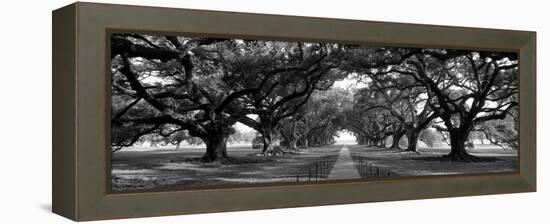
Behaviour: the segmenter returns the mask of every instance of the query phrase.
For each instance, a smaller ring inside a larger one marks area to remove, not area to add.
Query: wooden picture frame
[[[53,11],[53,212],[76,221],[247,210],[418,199],[523,192],[536,192],[536,32],[363,21],[272,15],[133,6],[86,3],[79,2]],[[109,34],[118,30],[166,34],[207,34],[213,36],[264,38],[274,38],[283,40],[322,41],[379,44],[406,47],[434,47],[513,51],[519,53],[520,85],[519,92],[520,112],[519,134],[520,138],[519,163],[519,172],[491,174],[402,178],[374,181],[332,181],[314,184],[277,184],[231,188],[179,190],[156,192],[113,193],[108,190],[109,160],[106,149],[109,144],[109,121],[110,105],[107,100],[109,83],[106,78]]]

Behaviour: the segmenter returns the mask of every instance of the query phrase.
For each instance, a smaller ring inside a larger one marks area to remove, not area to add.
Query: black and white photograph
[[[319,183],[335,180],[375,181],[399,178],[419,178],[427,176],[487,174],[491,173],[518,172],[518,154],[519,146],[518,53],[498,50],[392,46],[379,44],[283,39],[277,40],[195,35],[183,36],[120,32],[110,35],[110,74],[110,141],[110,182],[112,191],[157,190],[168,187],[189,188],[212,188],[281,183]]]

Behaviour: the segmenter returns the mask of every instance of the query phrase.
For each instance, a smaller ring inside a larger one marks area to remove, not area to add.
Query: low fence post
[[[319,180],[318,179],[318,165],[319,164],[315,163],[315,181]]]
[[[365,178],[369,177],[370,175],[369,167],[369,163],[368,160],[365,164],[365,169],[364,167],[365,174]]]
[[[365,174],[364,170],[364,166],[363,163],[361,163],[359,164],[360,170],[360,174],[361,178],[364,178]]]
[[[328,173],[328,169],[327,160],[325,160],[327,159],[323,160],[324,173],[323,174],[323,179],[327,179]]]
[[[324,179],[324,173],[326,172],[325,169],[324,163],[322,160],[320,164],[321,166],[321,179]]]

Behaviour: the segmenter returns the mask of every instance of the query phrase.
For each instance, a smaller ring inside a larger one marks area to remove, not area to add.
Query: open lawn
[[[371,147],[354,145],[348,146],[356,164],[360,161],[379,168],[383,174],[380,176],[386,176],[385,172],[391,172],[391,176],[414,176],[437,175],[464,174],[472,174],[494,172],[508,172],[517,170],[518,162],[517,151],[513,150],[504,150],[498,147],[489,145],[476,145],[474,149],[468,150],[470,154],[481,157],[491,158],[495,161],[487,162],[457,162],[441,161],[440,158],[450,152],[449,146],[438,146],[431,148],[419,148],[419,153],[402,152],[402,150],[392,149],[393,150]]]
[[[198,147],[192,148],[183,148],[176,150],[167,148],[159,150],[150,150],[132,149],[115,152],[112,157],[112,182],[114,190],[148,189],[163,186],[182,186],[189,187],[236,184],[257,183],[290,182],[315,180],[315,172],[318,179],[325,178],[330,170],[330,166],[336,161],[341,145],[332,145],[328,146],[305,149],[301,149],[296,155],[288,156],[273,157],[258,155],[261,150],[243,146],[232,146],[228,148],[229,159],[222,163],[218,162],[210,163],[201,163],[200,158],[204,153],[204,149]]]
[[[228,148],[228,154],[230,158],[222,162],[206,163],[200,163],[200,157],[204,154],[204,149],[200,147],[187,147],[176,150],[172,147],[162,147],[156,150],[149,148],[133,148],[116,152],[112,155],[112,182],[114,190],[128,190],[147,189],[172,186],[194,187],[205,186],[224,186],[255,183],[263,183],[315,181],[329,179],[344,179],[348,176],[359,176],[367,180],[389,177],[486,173],[491,172],[505,172],[517,170],[517,152],[512,150],[503,150],[497,147],[485,145],[469,150],[472,155],[494,158],[488,162],[475,162],[471,163],[440,161],[441,156],[449,153],[450,149],[446,146],[419,149],[420,153],[405,153],[399,150],[353,145],[347,145],[347,149],[341,153],[342,145],[332,145],[299,150],[295,155],[272,157],[259,154],[260,150],[243,145],[233,145]],[[343,173],[348,171],[354,175]]]

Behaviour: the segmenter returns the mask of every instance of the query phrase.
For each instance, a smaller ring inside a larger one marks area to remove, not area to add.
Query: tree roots
[[[403,154],[423,154],[417,151],[413,150],[403,149],[405,150],[400,150],[394,153]]]
[[[289,156],[298,154],[300,153],[296,150],[285,150],[279,147],[277,147],[271,150],[266,151],[260,154],[263,156]]]
[[[458,162],[491,162],[498,161],[498,159],[494,157],[480,157],[468,154],[469,153],[452,153],[441,157],[441,161]]]

